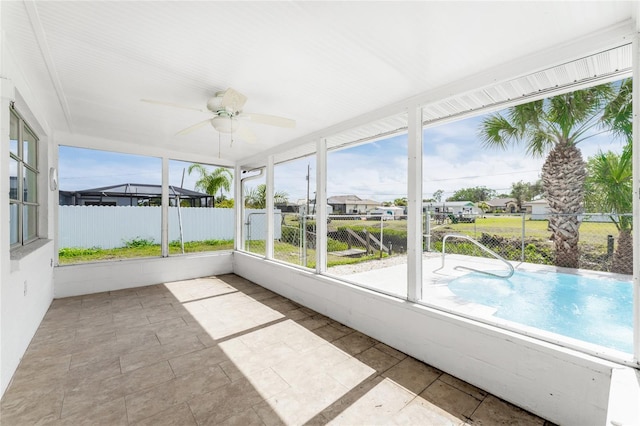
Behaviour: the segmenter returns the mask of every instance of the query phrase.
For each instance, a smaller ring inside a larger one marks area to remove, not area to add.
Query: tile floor
[[[104,293],[54,300],[0,403],[0,424],[8,426],[41,424],[102,425],[305,425],[328,424],[359,425],[382,424],[415,425],[546,425],[550,423],[358,332],[233,274]]]

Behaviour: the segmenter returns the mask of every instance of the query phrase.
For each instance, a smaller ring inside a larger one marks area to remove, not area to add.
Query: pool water
[[[631,282],[550,272],[529,272],[517,271],[510,279],[502,279],[475,272],[455,279],[448,284],[449,289],[457,296],[468,301],[496,308],[495,317],[526,325],[632,354],[633,337],[632,326],[633,316],[632,312],[633,298]]]

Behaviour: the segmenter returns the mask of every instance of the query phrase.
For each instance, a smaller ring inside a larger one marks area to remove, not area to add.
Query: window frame
[[[39,239],[39,224],[40,204],[38,200],[39,194],[39,182],[40,178],[39,163],[39,139],[33,130],[16,110],[12,105],[10,111],[10,121],[16,120],[17,124],[17,153],[9,152],[9,158],[17,163],[16,177],[17,177],[15,198],[12,198],[11,187],[11,181],[9,192],[9,205],[17,205],[17,241],[10,243],[10,248],[13,249],[27,245]],[[27,219],[25,223],[25,207],[35,209],[35,219],[33,222],[34,228],[30,235],[25,235],[25,224],[31,222]],[[35,174],[35,181],[32,186],[34,192],[33,197],[29,197],[25,195],[25,177],[29,171]],[[33,145],[29,147],[29,151],[34,150],[28,154],[33,156],[33,164],[29,164],[24,152],[25,134],[33,137]],[[29,198],[33,200],[28,202]],[[14,226],[12,222],[10,226]]]

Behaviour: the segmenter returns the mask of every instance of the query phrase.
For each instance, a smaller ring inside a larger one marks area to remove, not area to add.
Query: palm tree
[[[632,216],[617,216],[617,214],[633,213],[632,172],[632,120],[633,116],[632,105],[632,92],[633,86],[632,79],[626,79],[621,82],[616,95],[605,108],[602,120],[605,126],[611,129],[617,135],[626,138],[626,145],[621,155],[609,152],[605,154],[601,153],[589,161],[589,177],[587,182],[597,191],[599,204],[602,211],[608,211],[612,213],[611,218],[619,232],[618,243],[613,260],[612,271],[627,274],[633,274],[633,267]]]
[[[589,193],[598,194],[593,203],[599,211],[608,212],[618,231],[618,244],[612,261],[612,272],[627,274],[633,274],[633,268],[632,217],[628,215],[633,210],[633,194],[632,155],[631,144],[628,144],[620,155],[610,151],[606,153],[600,152],[594,157],[590,159],[587,166],[588,174],[586,183]]]
[[[217,168],[210,172],[203,166],[196,163],[189,166],[188,170],[189,176],[194,170],[199,172],[200,178],[195,185],[195,189],[199,189],[212,196],[213,200],[212,206],[215,207],[215,195],[220,189],[220,200],[222,200],[223,195],[222,190],[230,191],[232,178],[233,178],[232,173],[228,169],[221,167]]]
[[[479,134],[485,146],[505,149],[514,144],[524,144],[529,155],[536,157],[547,155],[542,170],[542,183],[551,213],[549,223],[556,251],[556,265],[577,268],[579,261],[578,241],[579,237],[579,224],[578,215],[581,211],[584,195],[584,184],[586,176],[585,162],[577,145],[595,134],[592,129],[601,124],[600,119],[604,108],[613,95],[613,86],[609,83],[513,107],[508,108],[505,116],[500,113],[493,114],[483,120]]]
[[[266,208],[266,184],[260,184],[255,188],[250,189],[245,196],[245,206],[249,208],[260,209]],[[274,204],[286,203],[288,200],[288,193],[281,191],[276,191],[274,194]]]

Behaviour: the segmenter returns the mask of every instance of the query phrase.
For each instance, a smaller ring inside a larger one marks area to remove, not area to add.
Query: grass
[[[66,248],[59,250],[59,264],[66,264],[146,257],[157,257],[161,255],[160,245],[147,240],[138,238],[125,242],[125,247],[110,249],[88,248]],[[432,225],[431,229],[432,233],[462,233],[479,240],[483,233],[509,239],[521,239],[523,221],[521,216],[488,216],[477,218],[476,223],[467,223]],[[546,247],[552,248],[548,241],[551,235],[547,221],[524,220],[526,239],[538,239],[543,246],[536,247],[528,243],[525,252],[526,259],[535,263],[548,263]],[[606,251],[607,235],[617,236],[618,232],[613,223],[583,222],[580,228],[580,245],[596,254]],[[281,241],[274,241],[274,255],[276,259],[297,265],[301,264],[300,250],[296,240],[291,244]],[[201,252],[233,249],[233,240],[207,240],[184,243],[185,253]],[[345,227],[359,232],[365,229],[375,234],[379,232],[380,222],[356,220],[343,220],[333,219],[328,226],[330,232]],[[327,266],[333,266],[357,263],[379,258],[379,251],[374,254],[355,258],[338,256],[327,254]],[[407,220],[382,221],[384,231],[388,236],[406,234]],[[262,255],[266,253],[264,241],[247,241],[246,246],[248,251]],[[346,243],[329,238],[328,243],[328,252],[344,250],[348,248]],[[315,268],[315,249],[307,248],[307,267]],[[179,241],[172,241],[169,246],[169,255],[181,254]],[[297,221],[287,221],[286,224],[297,228]],[[507,257],[519,258],[519,251]],[[383,257],[389,256],[383,252]]]
[[[443,230],[462,233],[477,239],[484,233],[495,235],[506,238],[521,238],[523,221],[521,216],[499,216],[495,217],[489,216],[485,218],[479,217],[475,223],[464,223],[440,225],[432,225],[432,231]],[[614,224],[610,222],[606,223],[594,222],[583,222],[580,227],[580,242],[588,244],[603,244],[606,246],[607,235],[617,236],[618,232]],[[536,238],[542,240],[549,240],[551,236],[551,232],[548,228],[548,222],[545,220],[530,220],[524,219],[525,235],[526,238]]]
[[[67,264],[136,258],[149,257],[157,257],[161,256],[161,246],[148,241],[138,240],[134,239],[125,243],[124,247],[110,249],[90,248],[63,248],[59,250],[59,261],[60,265]],[[233,240],[205,240],[185,243],[185,253],[225,250],[229,250],[233,249]],[[181,254],[180,242],[172,241],[169,246],[169,255]]]

